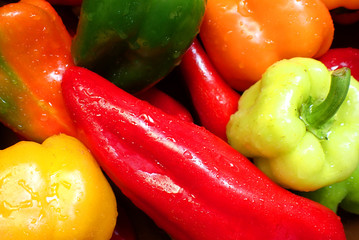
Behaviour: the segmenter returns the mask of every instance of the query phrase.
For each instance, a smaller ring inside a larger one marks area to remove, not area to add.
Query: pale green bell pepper
[[[252,159],[257,166],[272,179],[282,186],[290,189],[302,191],[312,191],[331,184],[342,181],[349,177],[358,166],[359,158],[359,83],[351,77],[349,69],[343,69],[332,74],[322,63],[314,59],[298,57],[279,61],[267,69],[261,80],[244,92],[238,103],[238,111],[232,115],[227,127],[227,135],[230,145],[246,156]]]

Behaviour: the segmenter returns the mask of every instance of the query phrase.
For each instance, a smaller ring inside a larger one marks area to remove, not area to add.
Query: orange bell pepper
[[[359,9],[359,1],[357,0],[322,0],[322,1],[327,7],[327,8],[331,10],[336,8],[343,7],[349,9]]]
[[[48,2],[43,0],[23,0],[19,2],[5,5],[0,8],[0,121],[26,139],[40,142],[48,137],[58,133],[65,133],[69,135],[75,135],[75,129],[69,116],[65,109],[61,91],[61,83],[63,72],[70,66],[74,65],[71,55],[71,38],[58,14]]]
[[[333,22],[328,8],[319,0],[278,0],[274,1],[254,0],[208,0],[205,16],[200,31],[200,36],[209,57],[226,82],[237,90],[243,91],[260,79],[265,70],[275,62],[285,58],[300,56],[305,57],[321,57],[329,48],[333,40],[334,30]]]

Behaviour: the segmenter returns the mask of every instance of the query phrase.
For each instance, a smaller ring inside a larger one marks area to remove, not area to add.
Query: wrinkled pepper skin
[[[120,1],[114,0],[83,0],[77,32],[73,43],[72,52],[76,65],[85,67],[94,71],[128,92],[135,93],[152,86],[163,78],[179,63],[182,56],[198,33],[205,9],[206,0],[182,0],[160,1],[134,0],[124,0]]]
[[[245,239],[345,239],[342,223],[334,212],[315,202],[296,195],[276,185],[259,170],[246,158],[231,147],[227,143],[204,128],[189,122],[182,121],[165,113],[144,101],[138,99],[96,74],[84,68],[72,67],[66,71],[62,84],[63,92],[66,104],[79,131],[79,137],[89,148],[107,174],[126,196],[149,216],[174,239],[222,240]]]
[[[359,166],[349,178],[341,182],[328,186],[322,188],[312,192],[304,192],[299,194],[303,196],[313,200],[331,209],[336,213],[339,207],[343,209],[348,212],[355,214],[359,214]]]
[[[69,135],[74,135],[75,131],[73,124],[65,108],[61,92],[61,81],[63,72],[69,67],[73,65],[71,54],[71,39],[59,16],[49,3],[43,0],[23,0],[17,3],[6,5],[0,8],[0,119],[2,123],[26,139],[41,142],[48,137],[60,133],[65,133]]]
[[[357,80],[359,80],[359,49],[355,48],[348,47],[346,48],[333,48],[328,50],[323,56],[318,59],[324,64],[331,70],[335,70],[343,67],[347,67],[351,69],[351,73],[353,77]]]
[[[0,151],[0,230],[1,238],[16,240],[25,239],[29,240],[48,239],[57,240],[80,239],[106,240],[110,239],[116,223],[117,213],[117,206],[115,196],[110,185],[89,150],[77,139],[63,134],[48,137],[42,144],[30,141],[22,141]]]
[[[230,145],[246,156],[252,158],[257,166],[272,179],[284,187],[300,191],[312,191],[331,184],[344,180],[349,177],[358,165],[359,157],[359,83],[353,78],[348,76],[349,89],[343,102],[334,116],[322,125],[313,127],[308,126],[303,118],[303,108],[309,102],[314,102],[316,105],[308,105],[308,109],[312,109],[324,100],[328,94],[331,84],[331,73],[324,64],[317,60],[309,58],[294,58],[287,60],[282,60],[274,64],[266,71],[261,80],[243,93],[238,104],[238,111],[232,115],[227,127],[227,135]],[[327,107],[333,107],[330,103]]]
[[[227,142],[226,131],[226,126],[230,117],[237,109],[237,105],[240,95],[225,82],[216,70],[203,49],[199,41],[196,38],[183,57],[180,65],[180,69],[190,93],[192,101],[200,120],[201,125]]]
[[[329,49],[333,40],[334,32],[333,22],[329,11],[320,0],[305,0],[301,1],[295,0],[264,1],[252,0],[208,0],[205,16],[200,31],[200,36],[209,57],[218,71],[229,85],[239,91],[243,91],[259,80],[268,67],[279,60],[294,57],[320,57]]]

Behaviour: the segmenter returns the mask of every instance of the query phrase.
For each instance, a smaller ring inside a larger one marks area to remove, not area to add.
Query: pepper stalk
[[[334,71],[331,75],[331,83],[329,92],[327,96],[324,101],[318,102],[313,102],[313,98],[309,98],[307,102],[302,105],[300,117],[306,125],[307,129],[311,132],[317,137],[321,139],[327,139],[328,130],[328,126],[330,126],[331,121],[341,106],[345,99],[347,95],[349,89],[351,76],[351,72],[349,68],[344,67]]]

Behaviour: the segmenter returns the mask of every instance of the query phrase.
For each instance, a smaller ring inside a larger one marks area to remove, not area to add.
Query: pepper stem
[[[304,105],[302,111],[302,118],[306,124],[309,130],[314,129],[318,130],[330,120],[336,113],[344,101],[347,95],[349,89],[351,76],[351,72],[349,68],[345,67],[333,71],[331,78],[331,83],[329,92],[325,100],[318,104],[311,102]],[[316,135],[318,134],[312,132]]]

